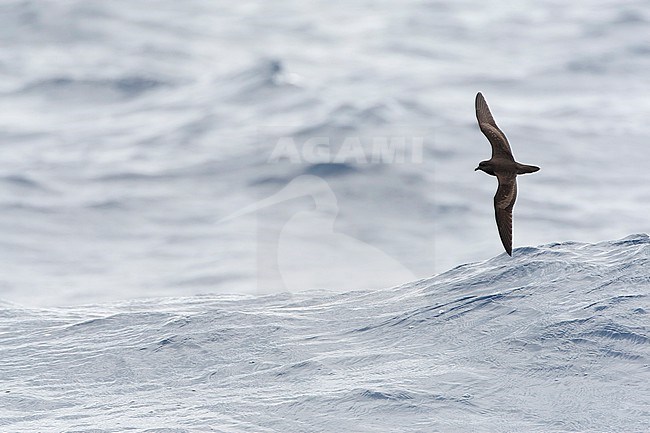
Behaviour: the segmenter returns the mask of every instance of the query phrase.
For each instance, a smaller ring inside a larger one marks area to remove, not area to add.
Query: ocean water
[[[154,0],[142,2],[3,0],[0,4],[0,426],[1,432],[122,431],[178,432],[435,431],[643,432],[649,430],[648,319],[648,241],[650,206],[650,98],[650,1],[560,1],[396,1],[301,2],[296,0],[219,2]],[[519,195],[514,212],[514,256],[504,255],[494,221],[492,200],[497,181],[473,169],[491,154],[489,144],[476,125],[473,97],[481,90],[520,162],[541,166],[539,173],[519,177]]]
[[[621,240],[590,244],[567,242],[517,249],[514,260],[503,254],[487,261],[463,265],[436,276],[389,289],[266,295],[219,295],[154,299],[77,307],[27,308],[5,303],[0,311],[0,429],[13,432],[342,432],[645,432],[650,422],[650,327],[648,323],[650,278],[650,237],[634,234]]]
[[[148,297],[225,293],[272,293],[310,289],[384,288],[437,274],[461,263],[484,260],[502,252],[493,218],[494,178],[473,170],[479,161],[490,157],[490,147],[476,126],[473,103],[476,91],[483,91],[518,160],[541,166],[541,172],[520,177],[514,232],[514,247],[570,240],[595,242],[647,231],[650,212],[648,135],[650,73],[650,4],[646,1],[557,2],[399,1],[302,2],[298,1],[258,2],[144,1],[93,1],[38,2],[4,0],[0,6],[0,144],[0,255],[2,263],[0,298],[32,306],[68,305]],[[408,152],[422,138],[421,159],[410,154],[373,164],[368,142],[378,137],[404,138]],[[274,195],[293,183],[293,193],[271,205],[223,222],[238,211]],[[308,139],[327,137],[329,156],[310,157]],[[294,140],[298,159],[275,154],[282,138]],[[346,139],[363,141],[365,154],[342,147]]]

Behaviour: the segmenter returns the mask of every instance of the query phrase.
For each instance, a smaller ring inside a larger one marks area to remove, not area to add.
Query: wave
[[[85,101],[90,103],[122,101],[138,97],[144,94],[167,87],[171,87],[171,83],[147,76],[132,75],[113,78],[76,78],[64,76],[41,79],[28,84],[18,91],[19,94],[31,95],[65,101],[72,100],[79,102]]]
[[[32,431],[45,423],[55,429],[102,424],[110,413],[121,418],[123,427],[138,428],[141,419],[158,412],[168,427],[186,431],[229,422],[235,431],[341,431],[364,431],[371,426],[392,431],[459,431],[471,425],[475,431],[511,430],[522,431],[642,431],[647,400],[647,368],[650,351],[650,328],[646,317],[650,285],[650,238],[643,233],[619,240],[590,244],[567,242],[515,249],[512,260],[504,254],[483,262],[462,265],[439,275],[390,289],[334,293],[320,291],[264,296],[208,296],[143,300],[116,304],[50,309],[28,309],[0,301],[0,331],[3,335],[1,375],[3,379],[1,424],[13,431]]]

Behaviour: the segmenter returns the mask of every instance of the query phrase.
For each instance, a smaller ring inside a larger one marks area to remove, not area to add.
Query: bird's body
[[[503,246],[508,254],[512,256],[512,212],[517,196],[517,189],[516,176],[520,174],[532,173],[538,171],[539,167],[522,164],[516,162],[505,134],[500,130],[496,124],[483,95],[479,92],[476,97],[475,104],[477,120],[481,130],[491,144],[492,150],[491,160],[481,161],[475,170],[481,170],[492,176],[496,176],[499,183],[497,191],[494,197],[495,216],[499,233]]]

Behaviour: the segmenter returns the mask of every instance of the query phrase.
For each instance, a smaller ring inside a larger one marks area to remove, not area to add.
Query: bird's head
[[[485,172],[491,175],[494,175],[494,172],[491,161],[487,160],[485,161],[481,161],[478,166],[478,167],[475,168],[475,171],[480,170]]]

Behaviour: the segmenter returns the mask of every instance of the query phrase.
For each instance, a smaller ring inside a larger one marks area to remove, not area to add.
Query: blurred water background
[[[258,2],[148,1],[18,1],[0,3],[0,260],[0,298],[29,305],[66,305],[143,297],[213,293],[262,293],[309,288],[348,289],[386,287],[502,253],[491,208],[496,181],[473,169],[480,160],[489,158],[490,147],[475,123],[473,100],[477,90],[485,95],[518,160],[543,167],[538,174],[520,177],[514,236],[515,247],[563,240],[594,241],[647,231],[650,208],[648,143],[650,108],[650,1],[505,2],[443,1]],[[422,159],[371,163],[348,151],[340,161],[334,158],[345,139],[386,137],[423,138]],[[328,137],[332,157],[314,162],[271,157],[281,137],[294,139],[300,153],[309,137]],[[224,222],[224,218],[285,188],[300,175],[312,176],[294,186],[294,193],[273,205]],[[336,197],[319,208],[323,191]],[[307,212],[299,222],[292,220],[299,212]]]

